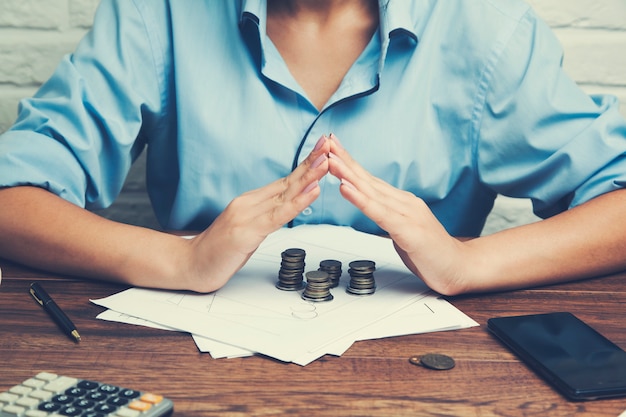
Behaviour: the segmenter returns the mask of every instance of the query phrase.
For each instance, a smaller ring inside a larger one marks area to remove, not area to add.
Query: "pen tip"
[[[71,332],[73,333],[71,333],[77,343],[81,341],[81,336],[79,334],[75,329],[74,331]]]

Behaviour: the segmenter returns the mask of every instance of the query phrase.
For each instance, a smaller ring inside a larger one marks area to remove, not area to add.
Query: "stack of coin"
[[[305,267],[305,261],[304,261],[306,253],[303,249],[297,248],[292,248],[284,250],[281,254],[282,261],[278,276],[279,281],[276,284],[276,288],[287,291],[297,291],[302,289],[305,285],[303,281],[303,275]]]
[[[366,260],[360,260],[356,261],[350,262],[348,271],[351,278],[348,286],[346,290],[348,293],[356,295],[369,295],[374,293],[376,289],[375,278],[374,280],[375,263],[374,261]]]
[[[307,284],[302,296],[303,300],[316,302],[321,301],[329,301],[333,299],[333,297],[329,290],[330,290],[331,281],[327,272],[318,270],[319,271],[311,271],[306,273]]]
[[[324,260],[320,262],[320,266],[318,270],[322,271],[327,272],[331,281],[331,288],[334,288],[338,286],[342,272],[342,265],[341,261],[328,259],[329,260]]]

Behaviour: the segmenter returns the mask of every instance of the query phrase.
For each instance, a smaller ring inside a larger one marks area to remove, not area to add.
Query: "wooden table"
[[[450,298],[451,303],[477,321],[482,326],[462,330],[357,342],[341,357],[326,356],[305,367],[282,363],[263,356],[214,360],[207,354],[199,353],[191,337],[185,334],[103,321],[94,318],[104,309],[88,302],[92,298],[100,298],[124,290],[124,286],[98,282],[89,282],[39,272],[0,260],[3,276],[0,286],[0,392],[41,371],[46,371],[163,394],[175,401],[175,416],[270,416],[279,415],[318,416],[590,416],[617,416],[626,409],[626,398],[583,402],[568,402],[523,364],[486,331],[486,320],[494,316],[560,311],[571,311],[620,346],[626,349],[626,273],[582,282],[512,292]],[[29,284],[35,280],[43,281],[48,292],[74,321],[84,339],[76,345],[63,334],[28,293]],[[433,371],[408,363],[409,356],[439,351],[455,358],[456,367],[448,371]]]

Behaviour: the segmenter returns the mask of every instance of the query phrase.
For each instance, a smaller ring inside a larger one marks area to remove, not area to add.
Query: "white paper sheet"
[[[216,343],[210,353],[223,349],[220,355],[231,356],[233,346],[238,353],[257,352],[285,361],[305,365],[327,353],[340,355],[356,340],[475,326],[475,322],[433,293],[403,265],[390,240],[358,232],[350,228],[324,225],[320,226],[302,226],[291,229],[282,229],[269,236],[245,266],[220,290],[211,294],[165,291],[133,288],[103,299],[91,301],[97,304],[125,314],[191,333],[196,337],[208,338],[207,344]],[[299,247],[306,250],[306,270],[317,269],[322,259],[337,259],[343,263],[343,273],[340,286],[332,290],[334,301],[314,303],[302,300],[300,292],[282,291],[275,288],[282,251],[291,247]],[[358,259],[368,259],[376,262],[376,293],[368,296],[355,296],[344,292],[349,280],[347,271],[349,262]]]

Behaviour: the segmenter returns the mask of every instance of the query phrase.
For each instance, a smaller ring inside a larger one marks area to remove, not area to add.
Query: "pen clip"
[[[42,306],[44,305],[44,302],[42,298],[38,295],[36,289],[32,286],[35,284],[31,284],[29,291],[33,298]]]

